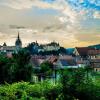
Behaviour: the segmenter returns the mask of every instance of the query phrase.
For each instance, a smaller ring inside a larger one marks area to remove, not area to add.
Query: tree
[[[9,83],[21,81],[23,80],[24,81],[31,81],[33,70],[32,66],[30,64],[30,54],[27,52],[23,50],[19,51],[16,55],[16,53],[13,54],[13,58],[8,58],[4,56],[4,55],[0,57],[0,83],[5,83],[5,82]]]
[[[30,64],[30,56],[29,52],[25,51],[26,50],[22,50],[20,51],[16,54],[13,54],[13,58],[15,63],[14,62],[15,69],[16,67],[15,74],[15,81],[23,81],[21,80],[26,81],[31,81],[33,70],[32,66]]]
[[[61,73],[61,80],[62,88],[61,89],[62,91],[59,97],[59,100],[75,100],[73,99],[74,97],[72,94],[73,89],[74,91],[74,87],[71,87],[72,76],[72,72],[71,74],[69,70],[62,70]]]
[[[14,70],[12,65],[13,61],[13,60],[2,55],[0,57],[0,83],[4,84],[6,82],[11,83],[13,80],[13,72]]]
[[[63,71],[61,75],[61,79],[62,89],[61,87],[62,92],[59,98],[61,100],[67,100],[65,99],[70,100],[78,99],[81,100],[86,100],[84,99],[89,100],[99,100],[100,98],[100,88],[98,86],[94,85],[93,80],[92,82],[91,77],[88,77],[88,80],[87,77],[87,70],[83,68],[79,68],[77,69],[68,69]]]
[[[47,61],[46,61],[42,63],[41,62],[40,69],[40,74],[43,79],[44,79],[48,76],[51,76],[52,72],[52,67],[53,65]]]

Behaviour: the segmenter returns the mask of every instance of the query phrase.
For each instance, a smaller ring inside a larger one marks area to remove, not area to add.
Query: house
[[[96,58],[98,55],[98,50],[94,49],[96,48],[84,47],[76,47],[73,53],[74,53],[76,61],[77,63],[78,61],[81,62],[81,61],[84,62],[85,66],[88,66],[89,64],[89,59],[94,58]]]
[[[73,51],[74,55],[78,58],[76,59],[84,60],[88,59],[88,55],[89,57],[88,53],[89,51],[94,50],[96,50],[94,48],[84,47],[75,47],[74,52]]]
[[[89,50],[88,53],[89,59],[99,59],[100,57],[100,50]]]
[[[100,72],[100,50],[89,50],[88,54],[89,58],[90,68],[91,66],[94,70],[95,71],[99,72],[98,71]]]
[[[100,69],[100,50],[94,48],[86,47],[76,47],[74,51],[75,56],[77,64],[80,66],[81,64],[83,66],[84,64],[84,68],[86,66],[89,66],[93,68],[95,72],[96,71],[99,71]]]
[[[56,63],[57,68],[60,69],[73,68],[77,68],[78,67],[74,58],[72,59],[58,59],[58,61]]]
[[[90,66],[95,70],[93,71],[100,72],[100,59],[91,59],[90,62]]]

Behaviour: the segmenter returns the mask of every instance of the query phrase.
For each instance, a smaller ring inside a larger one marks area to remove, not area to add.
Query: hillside
[[[100,49],[100,44],[96,44],[98,45],[93,45],[87,47],[89,47],[99,49]]]

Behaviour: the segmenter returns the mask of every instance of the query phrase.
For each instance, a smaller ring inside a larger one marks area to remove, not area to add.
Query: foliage
[[[0,56],[0,83],[11,82],[12,82],[13,78],[12,74],[13,74],[14,69],[12,64],[13,62],[13,60],[4,56]]]
[[[22,81],[31,81],[31,79],[33,71],[32,67],[29,62],[30,60],[30,54],[27,52],[23,51],[19,51],[18,54],[14,54],[13,57],[14,58],[8,58],[4,56],[0,56],[0,83],[3,84],[5,83],[5,85],[1,85],[0,88],[0,100],[76,100],[74,99],[83,100],[100,100],[100,83],[96,83],[100,81],[96,81],[92,80],[89,74],[91,70],[87,68],[86,69],[82,68],[73,69],[61,70],[59,72],[61,76],[61,78],[59,82],[55,84],[56,85],[50,83],[49,80],[45,80],[42,82],[37,83],[33,84],[28,82],[23,82]],[[45,76],[44,79],[46,79],[46,76],[51,76],[53,71],[52,64],[46,61],[47,62],[43,62],[40,66],[42,68],[35,73]],[[95,72],[96,79],[98,79],[100,78],[99,73],[97,75]],[[14,83],[12,82],[17,82],[19,83]],[[13,83],[13,84],[7,84],[9,83]],[[21,81],[21,82],[20,82],[17,81]]]
[[[40,64],[40,69],[34,69],[34,74],[38,76],[38,77],[41,82],[41,78],[46,79],[49,75],[49,78],[52,74],[52,66],[53,66],[50,62],[46,61],[44,61],[44,62]]]
[[[22,82],[11,84],[12,85],[7,84],[3,86],[0,86],[0,100],[56,100],[54,99],[49,99],[49,96],[54,96],[54,98],[57,90],[57,86],[54,86],[46,81],[42,83],[32,84],[31,84],[27,82]],[[53,91],[55,91],[55,95],[54,93]],[[50,91],[52,92],[47,92]]]
[[[55,84],[51,84],[49,80],[44,80],[46,81],[36,83],[34,84],[27,82],[21,82],[10,84],[6,83],[5,85],[1,85],[0,88],[0,100],[76,100],[74,99],[83,100],[99,100],[100,98],[100,84],[99,86],[94,83],[89,77],[88,79],[86,73],[85,69],[79,69],[81,68],[77,69],[61,70],[61,80],[60,82]]]
[[[65,99],[70,100],[78,99],[81,100],[99,100],[100,98],[100,86],[95,85],[91,78],[89,76],[87,79],[87,69],[79,68],[77,69],[72,70],[74,69],[72,69],[63,71],[61,75],[62,91],[61,98],[59,99],[63,100],[67,100]]]
[[[51,69],[53,65],[47,61],[46,61],[42,63],[41,62],[40,68],[41,66],[41,74],[42,72],[45,76],[49,74],[50,74]]]
[[[13,54],[13,58],[8,58],[4,56],[0,56],[0,83],[3,84],[6,82],[10,83],[18,81],[23,81],[21,80],[26,81],[31,81],[32,73],[33,73],[33,69],[31,65],[30,64],[30,54],[27,52],[23,50],[22,50],[17,53]]]
[[[23,50],[21,51],[19,51],[18,54],[14,54],[13,56],[13,60],[14,59],[16,63],[15,64],[16,69],[15,73],[15,77],[16,81],[22,81],[20,80],[26,81],[30,81],[32,76],[33,70],[32,71],[32,66],[30,64],[30,54],[27,52]]]

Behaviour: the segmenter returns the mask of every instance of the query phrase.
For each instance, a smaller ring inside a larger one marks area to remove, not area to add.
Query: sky
[[[8,45],[15,45],[16,37],[17,39],[18,32],[20,33],[20,37],[22,41],[23,45],[23,46],[27,46],[29,42],[35,42],[36,40],[40,43],[45,44],[43,43],[48,43],[54,41],[60,42],[59,43],[60,45],[66,47],[66,48],[82,46],[86,46],[96,44],[100,44],[100,0],[0,0],[0,45],[2,45],[5,41],[7,44]]]

